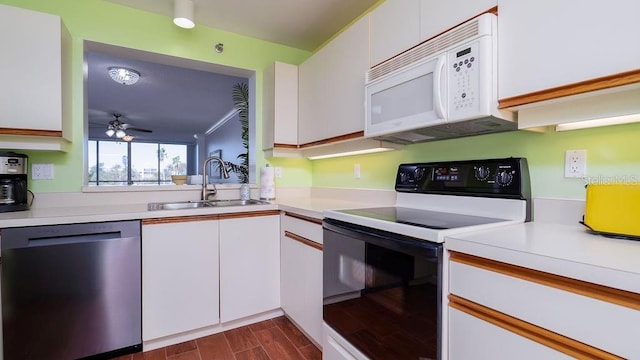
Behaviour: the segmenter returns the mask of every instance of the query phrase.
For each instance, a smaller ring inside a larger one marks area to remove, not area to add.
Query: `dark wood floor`
[[[147,352],[119,357],[114,360],[252,360],[321,360],[321,351],[314,345],[286,318],[284,316],[265,321],[186,342]]]

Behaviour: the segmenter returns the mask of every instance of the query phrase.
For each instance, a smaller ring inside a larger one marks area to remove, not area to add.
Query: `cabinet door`
[[[525,360],[537,360],[541,359],[550,360],[573,359],[571,357],[533,341],[455,309],[449,308],[449,360],[466,360],[470,359],[483,360],[510,360],[514,359]]]
[[[473,17],[490,9],[497,5],[497,0],[449,0],[445,1],[435,0],[420,0],[420,39],[423,41],[431,38],[441,33],[466,21]]]
[[[3,50],[0,59],[0,68],[10,70],[3,72],[2,80],[3,84],[0,89],[0,128],[7,128],[49,131],[62,137],[64,112],[63,101],[70,101],[70,94],[64,98],[63,90],[67,89],[62,76],[71,76],[62,72],[66,70],[68,55],[63,47],[69,41],[69,36],[59,16],[4,5],[0,5],[0,46]]]
[[[370,14],[370,23],[371,59],[370,66],[374,66],[406,50],[419,43],[420,37],[420,0],[386,0]]]
[[[288,222],[305,222],[301,220],[293,219],[283,216],[283,233],[281,239],[281,297],[282,307],[286,314],[309,336],[319,345],[322,341],[322,254],[321,245],[313,240],[291,231],[293,229],[286,226]],[[321,233],[321,225],[308,223],[309,228],[320,228],[319,232]]]
[[[302,64],[299,67],[299,143],[303,144],[358,132],[364,130],[364,84],[365,74],[369,66],[369,34],[368,30],[369,18],[363,17],[351,26]]]
[[[638,17],[640,13],[640,2],[635,0],[615,0],[606,4],[598,2],[587,2],[575,0],[562,1],[544,0],[539,1],[499,0],[499,98],[507,98],[636,69],[639,67],[640,47],[631,45],[636,44],[640,28]]]
[[[278,62],[276,62],[264,71],[263,114],[264,121],[263,132],[263,149],[272,149],[274,144],[287,145],[298,145],[298,67],[294,65]]]
[[[218,244],[218,222],[214,220],[145,225],[142,228],[143,340],[146,341],[217,324],[219,319]]]
[[[312,56],[299,66],[299,107],[298,140],[299,144],[301,145],[323,139],[326,132],[326,117],[328,113],[327,105],[328,101],[325,97],[329,96],[328,91],[328,84],[323,77],[326,76],[327,69],[324,63],[329,56],[324,52],[320,51]]]
[[[271,215],[226,219],[220,220],[220,313],[221,321],[225,322],[279,308],[280,304],[280,259],[279,236],[279,215]]]

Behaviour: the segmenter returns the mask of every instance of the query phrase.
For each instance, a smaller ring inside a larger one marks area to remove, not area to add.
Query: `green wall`
[[[319,186],[357,188],[392,189],[396,165],[405,162],[519,156],[528,158],[534,196],[584,199],[584,179],[564,179],[564,151],[570,149],[586,149],[589,181],[609,181],[616,178],[623,181],[640,181],[640,123],[558,133],[551,131],[542,134],[522,131],[411,145],[401,150],[377,154],[311,161],[304,159],[264,159],[260,151],[257,157],[258,168],[266,163],[282,167],[282,178],[277,179],[277,186]],[[298,64],[310,56],[309,52],[201,26],[188,30],[176,27],[169,18],[137,10],[101,0],[0,0],[0,3],[61,15],[73,38],[73,146],[70,153],[27,152],[31,162],[55,163],[55,180],[31,181],[30,188],[37,192],[52,192],[79,191],[83,180],[83,69],[83,41],[88,40],[214,63],[249,69],[257,71],[257,130],[260,135],[262,116],[262,70],[274,61]],[[215,53],[212,46],[220,41],[225,44],[224,54]],[[353,164],[361,165],[361,179],[355,179],[353,175]],[[261,149],[261,136],[257,140],[257,148]]]
[[[583,199],[585,192],[584,185],[588,182],[606,182],[617,181],[640,183],[640,123],[590,129],[561,132],[549,131],[542,133],[520,131],[433,142],[411,145],[396,151],[335,159],[316,160],[312,162],[313,186],[345,187],[350,188],[360,187],[378,189],[393,189],[397,165],[404,162],[474,159],[500,157],[527,157],[531,176],[533,197],[542,197]],[[565,150],[587,149],[587,179],[564,179],[564,168]],[[353,173],[354,164],[361,164],[361,179],[355,179]]]
[[[176,27],[170,18],[141,11],[102,0],[0,0],[0,3],[55,14],[61,16],[72,37],[72,85],[73,101],[72,110],[73,133],[72,150],[67,153],[37,152],[26,152],[31,163],[53,163],[55,167],[55,180],[30,181],[30,189],[36,192],[68,192],[79,191],[83,184],[84,166],[83,110],[84,106],[83,69],[83,41],[87,40],[114,45],[252,70],[256,71],[257,98],[257,131],[260,135],[262,119],[262,70],[275,61],[299,64],[311,54],[309,52],[260,40],[201,26],[189,30]],[[311,172],[299,172],[295,172],[296,182],[311,185]],[[217,43],[225,43],[225,53],[216,53],[212,47]],[[258,153],[257,162],[258,167],[265,165],[266,160]],[[261,137],[258,136],[256,147],[261,149]],[[309,170],[311,165],[299,160]]]

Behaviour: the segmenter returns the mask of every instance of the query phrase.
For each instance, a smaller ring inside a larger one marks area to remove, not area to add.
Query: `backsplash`
[[[313,176],[312,183],[314,187],[336,187],[393,189],[395,178],[396,166],[401,163],[431,161],[475,159],[505,157],[527,157],[531,178],[532,197],[536,198],[540,197],[570,199],[584,199],[586,183],[619,181],[626,182],[640,181],[640,143],[637,138],[640,133],[640,124],[630,124],[598,128],[561,132],[549,130],[545,133],[522,131],[479,136],[412,145],[400,150],[384,153],[346,157],[336,159],[318,160],[312,162]],[[565,150],[587,149],[587,179],[564,178]],[[360,165],[361,178],[355,179],[353,171],[355,163]]]

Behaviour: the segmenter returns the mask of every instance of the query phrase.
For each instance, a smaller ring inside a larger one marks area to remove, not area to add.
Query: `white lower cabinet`
[[[185,221],[143,224],[142,229],[142,278],[143,320],[143,342],[198,329],[219,323],[218,242],[218,220],[207,220],[205,221]]]
[[[280,224],[278,211],[269,211],[264,213],[249,213],[229,218],[221,216],[219,232],[220,236],[220,318],[222,323],[280,308],[280,253],[279,234]]]
[[[573,359],[571,357],[485,321],[455,309],[449,309],[449,360],[466,360],[470,359],[483,360],[538,360]]]
[[[322,226],[320,220],[308,219],[284,213],[281,218],[282,229],[281,238],[281,298],[282,308],[289,318],[308,336],[318,345],[322,343]]]
[[[450,359],[468,359],[468,353],[475,359],[546,359],[565,358],[556,352],[580,358],[630,359],[640,354],[640,344],[637,340],[637,330],[640,323],[640,295],[600,285],[463,253],[450,252],[449,271],[449,302],[448,347]],[[482,343],[500,346],[499,353],[487,348],[486,356],[472,349]],[[533,356],[544,352],[537,347],[548,347],[548,355]],[[460,310],[468,315],[460,316]],[[507,355],[494,356],[503,353]]]

